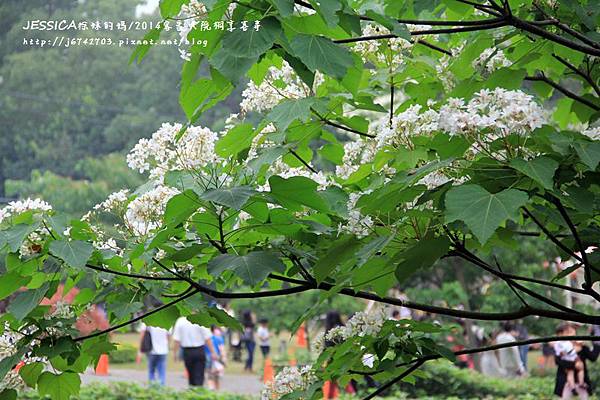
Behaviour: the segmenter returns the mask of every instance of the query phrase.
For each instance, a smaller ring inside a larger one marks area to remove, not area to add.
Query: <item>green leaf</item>
[[[399,283],[404,282],[411,275],[420,270],[431,267],[438,259],[447,253],[451,243],[449,239],[445,237],[435,237],[427,236],[420,240],[413,246],[406,250],[402,251],[392,258],[391,263],[397,263],[395,274]]]
[[[33,362],[35,363],[30,363],[23,366],[21,368],[19,371],[19,374],[25,383],[30,387],[35,388],[38,378],[42,372],[44,368],[44,364],[40,362]]]
[[[285,100],[283,101],[273,108],[267,116],[267,119],[275,124],[280,131],[285,131],[292,122],[297,119],[304,122],[310,118],[311,112],[311,108],[317,99],[309,97],[295,100]]]
[[[17,271],[13,271],[0,275],[0,300],[1,300],[11,295],[21,287],[26,285],[31,279],[30,277],[26,277],[20,276]]]
[[[129,60],[129,64],[133,63],[134,61],[139,64],[143,59],[151,48],[151,43],[156,42],[160,39],[160,35],[165,25],[161,24],[160,27],[155,28],[151,30],[144,36],[142,40],[142,44],[138,45],[132,53]]]
[[[317,192],[318,184],[310,179],[305,177],[298,176],[285,179],[278,176],[272,176],[269,180],[271,191],[271,195],[283,206],[293,211],[300,211],[303,205],[319,211],[328,212],[328,207],[326,202]]]
[[[241,56],[237,57],[226,51],[225,49],[221,48],[213,55],[209,61],[211,65],[219,71],[222,75],[226,77],[232,82],[236,82],[253,66],[259,57],[251,57]]]
[[[225,312],[215,307],[207,307],[203,311],[187,317],[190,322],[206,327],[210,327],[211,325],[226,326],[230,328],[238,331],[242,331],[243,327],[240,322],[230,316]]]
[[[591,170],[595,170],[598,165],[600,161],[600,142],[597,141],[593,142],[578,142],[573,145],[581,161],[588,166]]]
[[[0,393],[0,400],[17,400],[17,391],[14,389],[5,389],[1,392]]]
[[[236,210],[240,210],[246,203],[250,197],[257,192],[249,186],[236,186],[238,187],[214,189],[204,192],[201,196],[202,199],[212,201],[219,204],[227,206]]]
[[[63,260],[67,265],[78,268],[83,268],[91,256],[94,250],[93,246],[89,243],[75,240],[58,240],[52,242],[49,247],[50,252],[55,256]]]
[[[237,125],[231,129],[223,136],[218,140],[215,146],[215,150],[217,154],[223,157],[228,157],[236,154],[250,147],[254,136],[254,130],[252,124],[246,123]]]
[[[16,319],[20,321],[24,319],[34,308],[38,306],[46,294],[49,288],[49,284],[47,282],[39,288],[18,293],[9,305],[8,310]]]
[[[483,245],[485,244],[499,226],[508,218],[517,219],[519,208],[527,202],[528,198],[527,193],[514,189],[507,189],[495,194],[490,193],[480,186],[469,184],[452,188],[447,192],[445,200],[446,208],[446,221],[451,222],[457,220],[463,220]]]
[[[162,18],[166,19],[174,17],[178,15],[181,9],[182,5],[188,2],[188,0],[160,0],[160,11]]]
[[[215,277],[227,271],[231,271],[246,283],[253,287],[262,282],[270,273],[275,272],[281,273],[285,271],[285,266],[280,259],[270,252],[262,251],[255,251],[242,256],[224,254],[216,257],[209,261],[208,266],[208,272]]]
[[[171,306],[144,318],[143,317],[143,321],[146,325],[150,326],[161,327],[165,329],[169,329],[174,326],[175,322],[179,318],[180,314],[178,308],[174,306]]]
[[[529,160],[517,159],[511,160],[510,165],[517,170],[540,184],[547,189],[552,189],[554,185],[554,175],[559,165],[557,161],[547,157],[542,156],[537,158]]]
[[[312,6],[323,19],[327,24],[330,28],[336,27],[339,21],[339,19],[336,14],[342,7],[341,1],[337,0],[309,0]]]
[[[323,282],[336,267],[355,255],[357,250],[361,246],[361,242],[354,236],[348,236],[331,244],[331,246],[325,255],[318,260],[313,267],[315,279],[319,282]]]
[[[249,58],[260,56],[272,47],[275,41],[281,32],[281,27],[277,19],[270,17],[261,20],[261,26],[259,30],[251,29],[245,31],[238,29],[232,32],[228,32],[222,39],[222,45],[224,50],[233,56],[238,57],[242,55]]]
[[[295,56],[301,60],[310,69],[314,72],[318,70],[326,74],[339,78],[343,78],[348,68],[354,64],[353,58],[349,51],[325,37],[303,34],[299,34],[292,39],[291,46]]]
[[[276,8],[279,14],[283,17],[287,17],[291,15],[292,15],[294,8],[294,4],[295,4],[293,0],[270,0],[271,2]]]
[[[38,392],[43,396],[49,396],[53,400],[69,400],[71,396],[73,396],[79,393],[81,382],[79,375],[77,373],[69,372],[64,372],[58,375],[50,372],[43,372],[40,376],[37,383],[38,385]]]
[[[5,231],[0,231],[0,250],[2,250],[7,244],[12,252],[17,252],[20,248],[24,241],[27,236],[36,229],[40,225],[36,224],[31,225],[23,224],[18,224]]]
[[[193,190],[187,190],[174,196],[168,201],[165,209],[164,218],[165,223],[175,226],[180,224],[187,220],[190,216],[196,212],[201,205],[199,201],[198,196]]]

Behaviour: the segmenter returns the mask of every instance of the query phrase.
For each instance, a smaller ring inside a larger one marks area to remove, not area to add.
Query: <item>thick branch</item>
[[[364,400],[369,400],[377,396],[396,384],[416,370],[422,366],[427,360],[423,360],[421,361],[417,361],[399,375],[384,384],[363,399]]]
[[[566,96],[587,106],[596,111],[600,111],[600,106],[597,105],[585,98],[580,96],[560,85],[545,76],[546,75],[541,74],[536,76],[528,76],[523,79],[530,81],[540,81],[545,83],[549,85],[565,95]]]
[[[372,300],[379,303],[389,304],[457,318],[494,321],[514,320],[530,316],[537,316],[566,321],[576,322],[588,324],[600,324],[600,316],[595,316],[570,312],[550,310],[533,307],[522,307],[515,311],[491,313],[452,309],[388,297],[382,297],[375,294],[363,291],[357,291],[347,288],[339,289],[335,288],[338,292],[347,296],[369,300]],[[320,290],[328,291],[334,288],[334,285],[324,282],[314,285],[306,281],[273,274],[269,274],[270,278],[286,282],[305,286]]]
[[[111,332],[127,326],[141,320],[146,317],[161,311],[186,299],[198,293],[198,290],[194,290],[168,303],[162,305],[152,310],[132,319],[104,330],[95,332],[91,334],[72,339],[77,342],[100,336]]]

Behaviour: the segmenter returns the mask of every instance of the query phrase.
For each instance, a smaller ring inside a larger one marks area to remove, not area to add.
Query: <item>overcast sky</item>
[[[138,15],[143,14],[148,14],[152,13],[157,6],[158,6],[159,0],[146,0],[146,4],[138,6],[137,11]]]

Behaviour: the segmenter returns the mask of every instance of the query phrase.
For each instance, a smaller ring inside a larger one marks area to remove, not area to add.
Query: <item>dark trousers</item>
[[[245,369],[248,370],[252,370],[253,364],[254,353],[256,344],[256,342],[252,341],[246,341],[245,344],[248,355],[248,357],[245,364]]]
[[[205,351],[204,346],[197,347],[183,348],[183,358],[185,366],[188,372],[188,381],[190,386],[203,386],[204,380],[206,360]]]
[[[261,345],[260,347],[263,357],[267,357],[270,351],[270,346],[268,345]]]

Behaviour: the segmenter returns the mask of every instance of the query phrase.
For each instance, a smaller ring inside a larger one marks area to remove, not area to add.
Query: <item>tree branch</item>
[[[526,76],[524,79],[528,81],[541,81],[549,85],[565,95],[566,96],[587,106],[596,111],[600,111],[600,107],[587,99],[580,96],[560,85],[548,78],[542,73],[541,75],[533,76]]]
[[[388,297],[382,297],[372,293],[363,291],[357,291],[347,288],[340,289],[336,288],[337,292],[347,296],[369,300],[381,303],[394,305],[452,317],[479,320],[495,321],[514,320],[530,316],[537,316],[560,320],[590,324],[600,324],[600,316],[587,315],[579,313],[560,311],[543,309],[534,307],[522,307],[515,311],[490,313],[451,309],[447,308]],[[335,285],[324,282],[317,285],[313,285],[309,282],[297,279],[274,274],[269,274],[270,278],[290,283],[294,283],[315,289],[327,291],[333,289]]]
[[[170,302],[162,305],[152,310],[130,320],[101,331],[98,331],[88,335],[78,337],[73,339],[76,342],[82,341],[103,335],[124,327],[143,319],[144,318],[151,315],[163,310],[184,300],[198,293],[198,290],[193,290]]]
[[[419,360],[412,365],[396,377],[390,380],[384,384],[367,396],[362,399],[364,400],[369,400],[377,396],[396,384],[416,370],[422,366],[427,360]]]
[[[600,96],[600,89],[596,83],[589,74],[590,73],[585,73],[565,59],[553,53],[553,57],[582,78],[592,87],[595,92],[597,96]]]

